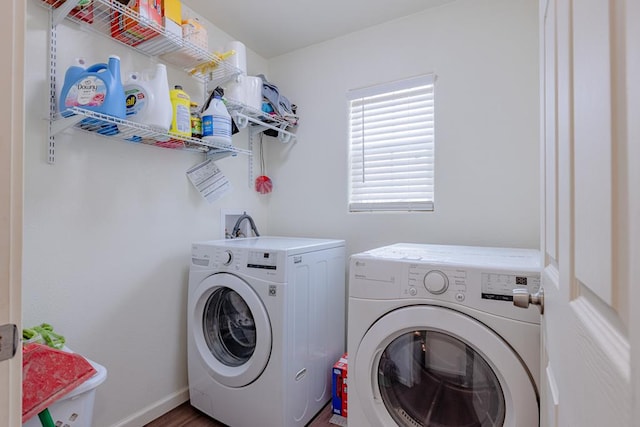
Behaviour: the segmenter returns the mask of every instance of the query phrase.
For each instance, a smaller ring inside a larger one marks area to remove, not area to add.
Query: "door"
[[[21,268],[22,234],[23,110],[25,5],[23,0],[4,1],[0,29],[0,40],[2,40],[2,56],[4,60],[0,62],[0,128],[4,130],[0,142],[0,324],[16,324],[21,331]],[[0,413],[9,426],[21,426],[21,393],[22,365],[21,351],[18,351],[15,357],[7,361],[0,362]]]
[[[631,310],[634,301],[640,302],[637,292],[638,246],[638,196],[638,128],[638,75],[637,52],[640,47],[637,29],[634,37],[627,36],[626,30],[636,27],[640,17],[635,0],[540,0],[541,41],[542,195],[542,246],[544,257],[542,281],[546,302],[541,327],[541,425],[545,427],[584,426],[632,426],[632,391],[639,386],[632,382],[632,356],[638,361],[637,346],[630,338],[639,317]]]
[[[235,275],[226,273],[216,273],[204,279],[191,295],[189,300],[190,330],[199,354],[212,377],[222,384],[232,387],[242,387],[252,382],[260,376],[269,361],[272,345],[271,327],[267,312],[259,297],[247,282]]]
[[[357,387],[356,396],[370,426],[383,427],[395,425],[403,427],[427,426],[454,427],[466,426],[473,427],[538,427],[538,402],[534,383],[522,361],[505,341],[485,325],[464,314],[445,308],[425,305],[407,307],[393,311],[379,319],[365,334],[354,356],[352,387]]]

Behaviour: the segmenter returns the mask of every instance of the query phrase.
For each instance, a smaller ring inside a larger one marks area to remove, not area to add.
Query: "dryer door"
[[[447,308],[430,306],[413,306],[399,309],[384,316],[375,323],[364,336],[355,356],[352,387],[356,387],[358,399],[371,426],[464,426],[483,427],[487,426],[538,427],[538,402],[534,384],[521,360],[499,336],[484,325],[468,316]]]
[[[260,376],[267,364],[270,356],[272,344],[271,327],[266,310],[259,297],[247,282],[234,275],[226,273],[216,273],[202,281],[190,299],[189,313],[193,326],[192,331],[197,349],[202,361],[213,378],[219,382],[230,387],[242,387],[252,382]]]

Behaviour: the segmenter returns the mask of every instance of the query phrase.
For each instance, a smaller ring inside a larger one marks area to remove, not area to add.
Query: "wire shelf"
[[[261,122],[273,125],[274,126],[283,129],[293,125],[283,117],[276,115],[271,115],[242,103],[236,101],[225,97],[225,104],[230,114],[236,112],[255,119]]]
[[[50,9],[53,14],[53,24],[56,25],[65,18],[72,21],[89,31],[108,37],[147,56],[160,57],[163,62],[179,67],[193,76],[213,87],[220,85],[231,80],[240,74],[241,70],[224,61],[217,55],[211,53],[199,46],[185,40],[181,36],[165,30],[162,25],[141,15],[135,10],[122,4],[119,0],[94,0],[83,6],[77,6],[82,0],[69,0],[69,4],[64,0],[39,0],[40,4]],[[121,29],[128,28],[127,32]]]
[[[76,107],[71,107],[61,114],[55,114],[52,126],[52,132],[56,134],[71,127],[86,132],[133,143],[139,143],[164,148],[184,150],[205,153],[210,156],[226,153],[230,154],[237,153],[251,155],[250,151],[238,148],[232,145],[218,144],[195,138],[175,134],[156,129],[150,126],[118,118],[104,114]]]
[[[296,135],[288,129],[297,126],[281,116],[277,115],[271,115],[234,100],[225,98],[225,104],[229,113],[239,128],[244,128],[251,124],[254,132],[262,132],[268,129],[275,130],[278,134],[278,138],[281,142],[286,143],[296,139]]]

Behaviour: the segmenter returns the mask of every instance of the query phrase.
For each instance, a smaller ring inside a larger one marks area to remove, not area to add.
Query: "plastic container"
[[[190,98],[188,94],[182,90],[182,86],[176,85],[173,90],[170,91],[170,98],[172,106],[172,119],[170,131],[171,132],[180,136],[191,137],[191,125],[190,102]]]
[[[97,370],[96,374],[63,397],[48,408],[51,415],[56,426],[75,427],[92,427],[92,422],[96,388],[106,380],[107,374],[107,369],[94,361],[87,359],[92,366]],[[22,425],[25,427],[42,427],[38,416],[34,416]]]
[[[61,94],[59,108],[63,116],[74,115],[67,108],[77,107],[124,119],[126,114],[124,91],[120,75],[120,57],[111,54],[107,64],[99,63],[86,68],[82,67],[82,60],[77,60],[77,64],[68,68],[65,74],[65,79]]]
[[[197,18],[189,18],[184,20],[183,20],[181,24],[182,28],[182,36],[184,41],[189,43],[205,51],[208,51],[208,37],[206,28],[199,22]]]
[[[170,129],[172,122],[173,109],[170,94],[167,76],[166,66],[162,64],[157,64],[155,70],[146,70],[141,73],[135,72],[130,74],[128,79],[124,86],[125,97],[126,101],[126,115],[127,120],[148,125],[160,131],[166,132]]]
[[[247,68],[246,47],[242,42],[238,41],[230,41],[225,47],[225,51],[232,51],[236,52],[226,61],[241,71],[241,74],[246,75],[247,73]]]
[[[216,95],[214,96],[206,110],[202,112],[202,138],[204,141],[218,144],[231,145],[232,143],[232,139],[231,118],[220,96]]]

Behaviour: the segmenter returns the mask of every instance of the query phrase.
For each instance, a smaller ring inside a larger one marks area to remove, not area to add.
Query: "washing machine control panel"
[[[247,267],[250,268],[254,268],[272,270],[277,270],[277,252],[260,250],[262,251],[251,250],[248,252]]]
[[[262,278],[266,280],[279,281],[284,280],[284,268],[287,258],[284,252],[277,250],[268,250],[248,248],[220,247],[192,244],[192,259],[191,257],[192,268],[203,268],[221,272],[242,273],[249,274],[253,277]]]
[[[222,264],[226,266],[231,265],[234,259],[233,252],[229,250],[224,250],[226,251],[222,252],[220,257],[221,259]]]

